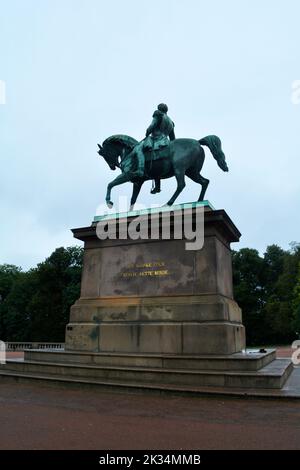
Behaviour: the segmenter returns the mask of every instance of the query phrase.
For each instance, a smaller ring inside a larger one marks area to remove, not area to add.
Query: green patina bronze
[[[152,123],[147,129],[145,139],[140,142],[127,135],[115,135],[108,138],[99,147],[98,153],[103,157],[112,170],[120,167],[122,174],[109,183],[107,189],[106,202],[110,209],[113,205],[111,198],[111,191],[113,187],[128,182],[133,182],[133,191],[131,201],[131,211],[133,208],[143,183],[148,180],[155,180],[155,188],[151,189],[153,194],[160,191],[160,179],[175,177],[177,181],[177,189],[166,205],[171,206],[185,187],[185,176],[200,184],[202,188],[198,201],[203,201],[209,181],[200,174],[205,158],[205,153],[202,146],[207,146],[221,169],[227,173],[228,169],[222,148],[221,141],[217,136],[211,135],[198,140],[185,138],[175,139],[174,124],[167,114],[168,109],[165,104],[160,104],[154,113]]]
[[[171,211],[171,212],[175,213],[178,211],[182,212],[187,210],[196,209],[200,207],[208,208],[212,210],[215,210],[212,204],[207,200],[199,202],[192,202],[173,205],[171,209],[169,206],[159,207],[154,207],[145,209],[128,211],[129,212],[124,212],[100,215],[95,215],[93,222],[96,223],[100,221],[109,220],[121,219],[127,217],[138,217],[147,215],[167,213]]]

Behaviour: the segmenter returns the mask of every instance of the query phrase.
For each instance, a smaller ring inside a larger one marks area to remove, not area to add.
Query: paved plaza
[[[77,390],[43,387],[39,385],[30,385],[0,382],[0,449],[161,449],[300,449],[300,401],[284,399],[255,399],[159,396],[133,394],[105,393],[98,391]],[[279,354],[289,354],[286,350]],[[14,357],[21,355],[14,352]]]

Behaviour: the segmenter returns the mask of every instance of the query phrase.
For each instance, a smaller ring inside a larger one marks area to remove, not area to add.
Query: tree
[[[66,325],[68,321],[70,307],[80,295],[80,287],[83,253],[83,249],[79,247],[57,248],[46,260],[35,268],[25,272],[13,265],[0,265],[0,339],[8,341],[47,341],[59,342],[64,341]],[[293,243],[290,250],[284,250],[276,245],[269,246],[262,257],[256,249],[245,248],[233,253],[233,270],[234,296],[243,311],[243,322],[246,328],[248,346],[270,345],[291,343],[300,334],[300,244]]]
[[[300,338],[300,264],[299,262],[297,281],[294,291],[293,312],[294,316],[293,325],[296,335]]]
[[[83,249],[79,247],[70,247],[68,248],[59,248],[44,262],[38,265],[37,270],[38,288],[31,300],[29,305],[29,309],[31,313],[31,331],[32,341],[55,341],[59,342],[64,341],[65,333],[65,327],[69,318],[69,311],[70,307],[80,295],[80,287]]]
[[[33,269],[25,273],[21,273],[15,280],[8,295],[2,305],[2,317],[3,331],[2,338],[8,341],[31,341],[31,313],[29,309],[29,305],[33,296],[34,296],[38,286],[38,283],[36,274],[36,270]]]
[[[262,307],[265,301],[264,282],[264,261],[259,255],[258,251],[254,249],[245,248],[237,252],[233,252],[233,273],[234,295],[236,301],[242,309],[243,315],[243,322],[246,328],[247,337],[247,341],[249,345],[259,344],[263,342],[264,318],[262,314]]]
[[[0,301],[3,301],[9,293],[15,280],[17,279],[21,272],[21,268],[18,267],[14,265],[4,264],[5,265],[0,265]]]
[[[283,271],[284,259],[287,252],[282,249],[277,245],[274,244],[267,247],[266,251],[264,255],[264,283],[266,291],[266,295],[268,296],[272,294],[279,275]]]
[[[243,320],[246,327],[248,345],[283,344],[291,343],[295,337],[295,326],[296,318],[299,318],[299,311],[295,306],[295,287],[300,259],[300,246],[294,243],[290,250],[286,251],[275,245],[269,246],[262,259],[257,251],[247,248],[233,254],[234,293],[236,299],[243,311]]]
[[[6,330],[4,317],[5,313],[5,301],[17,279],[21,276],[21,268],[13,265],[5,264],[0,266],[0,339],[4,339],[6,336]]]
[[[282,270],[278,275],[277,281],[274,284],[273,290],[268,297],[268,304],[266,307],[266,315],[268,330],[274,343],[278,343],[280,342],[285,344],[290,343],[295,339],[296,335],[294,322],[295,318],[294,304],[295,292],[295,286],[297,281],[299,262],[300,264],[300,245],[293,243],[290,250],[285,252],[283,261]]]
[[[5,293],[4,300],[0,303],[1,339],[8,341],[32,341],[59,342],[64,341],[65,327],[68,321],[70,307],[80,295],[80,285],[82,265],[83,249],[79,247],[57,248],[52,255],[34,269],[24,273],[17,269],[9,268],[2,269],[6,276],[1,285],[1,270],[0,274],[0,285]]]

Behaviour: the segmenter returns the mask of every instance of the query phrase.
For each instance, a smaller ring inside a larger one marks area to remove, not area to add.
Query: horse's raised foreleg
[[[209,184],[209,180],[201,176],[201,174],[196,170],[198,169],[194,169],[192,170],[188,170],[186,173],[187,176],[195,182],[200,184],[202,185],[202,189],[198,200],[199,202],[204,200],[204,198],[207,188]]]
[[[185,175],[183,171],[181,172],[175,173],[175,175],[177,182],[177,188],[171,199],[168,201],[167,205],[169,206],[173,205],[173,204],[179,195],[181,193],[185,186]]]
[[[116,178],[110,183],[108,184],[107,189],[106,199],[106,203],[109,208],[111,208],[113,207],[113,203],[111,200],[111,191],[113,187],[120,185],[129,181],[130,181],[128,177],[125,173],[123,173]]]
[[[131,212],[134,208],[134,205],[140,192],[143,182],[137,182],[133,184],[133,189],[130,206],[130,210]]]

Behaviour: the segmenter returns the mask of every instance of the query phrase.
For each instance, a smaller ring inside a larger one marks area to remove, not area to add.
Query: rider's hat
[[[164,113],[167,113],[168,111],[168,106],[166,104],[162,103],[158,105],[158,110]]]

